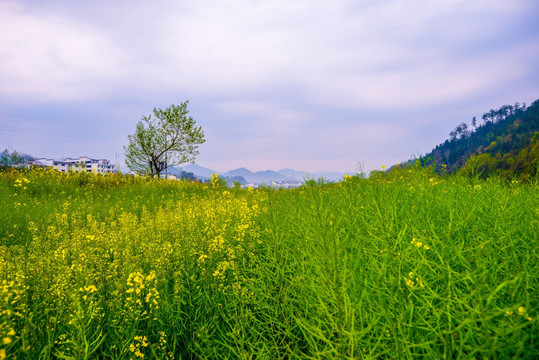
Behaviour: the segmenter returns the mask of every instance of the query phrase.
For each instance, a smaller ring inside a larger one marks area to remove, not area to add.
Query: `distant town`
[[[115,173],[119,172],[118,164],[114,164],[106,159],[95,159],[84,156],[85,157],[73,158],[66,158],[62,160],[56,160],[45,158],[36,158],[33,160],[28,161],[28,164],[36,166],[52,167],[55,170],[63,172],[76,171],[81,171],[104,174],[109,173]]]
[[[194,164],[189,164],[181,167],[170,167],[163,172],[162,177],[171,180],[187,180],[205,182],[209,181],[212,174],[218,174],[222,179],[227,181],[228,186],[246,188],[248,187],[257,188],[261,186],[271,186],[281,188],[297,188],[304,184],[308,180],[313,180],[329,182],[336,182],[342,180],[344,173],[334,172],[326,172],[310,173],[303,171],[298,171],[291,169],[282,169],[278,171],[269,170],[256,172],[252,172],[247,169],[243,168],[233,170],[222,173]],[[26,165],[48,167],[61,172],[80,171],[91,173],[103,174],[114,173],[123,173],[127,175],[136,176],[135,173],[127,169],[122,169],[119,163],[113,163],[107,159],[97,159],[86,156],[81,157],[56,159],[44,158],[34,158],[26,160]]]

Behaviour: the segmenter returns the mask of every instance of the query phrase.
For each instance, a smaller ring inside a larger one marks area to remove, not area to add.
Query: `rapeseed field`
[[[217,179],[205,184],[112,175],[55,172],[47,169],[9,170],[0,173],[0,359],[402,359],[539,358],[538,328],[539,278],[538,244],[539,204],[537,183],[509,183],[496,179],[483,180],[457,175],[441,176],[418,166],[374,175],[367,179],[347,175],[342,183],[326,184],[310,181],[300,189],[228,189]]]

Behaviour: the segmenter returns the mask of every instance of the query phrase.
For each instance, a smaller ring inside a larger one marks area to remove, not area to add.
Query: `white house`
[[[41,158],[37,158],[29,163],[33,164],[31,165],[43,166],[52,167],[53,165],[54,160],[53,159]]]
[[[104,174],[106,173],[117,172],[116,165],[111,163],[108,159],[93,159],[85,156],[77,158],[67,158],[63,160],[55,160],[43,158],[39,158],[34,160],[33,164],[41,166],[50,166],[54,169],[62,172],[75,171],[81,171]]]

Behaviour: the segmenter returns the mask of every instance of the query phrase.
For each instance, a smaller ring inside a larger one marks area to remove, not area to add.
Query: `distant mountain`
[[[249,183],[241,176],[222,176],[223,179],[227,181],[228,186],[233,186],[236,181],[242,185],[245,185]]]
[[[193,180],[198,177],[196,177],[192,172],[190,172],[183,170],[178,169],[180,168],[174,167],[169,167],[161,174],[164,175],[173,175],[177,177],[179,179]]]
[[[328,181],[341,181],[346,173],[336,172],[319,172],[309,173],[305,171],[299,171],[287,168],[279,170],[277,172],[286,176],[303,182],[307,179],[312,179],[317,180],[321,178]]]
[[[254,173],[244,167],[233,170],[227,171],[227,172],[223,174],[223,176],[228,177],[234,177],[238,176],[243,177],[245,181],[250,182],[253,177],[254,177]]]
[[[171,175],[177,176],[181,176],[183,174],[181,173],[187,172],[176,167],[168,167],[163,173],[163,174],[165,173]]]
[[[322,172],[310,173],[303,171],[298,171],[291,169],[284,169],[277,171],[269,170],[253,172],[244,167],[228,171],[224,173],[218,173],[217,171],[195,164],[189,164],[181,167],[172,167],[167,170],[169,174],[180,176],[184,172],[191,173],[197,178],[203,181],[210,179],[211,175],[217,173],[223,178],[229,182],[237,181],[243,184],[249,183],[256,184],[265,184],[269,185],[273,182],[279,182],[296,181],[303,182],[307,179],[313,179],[317,180],[321,177],[328,181],[341,181],[345,173],[335,172]]]
[[[260,183],[271,184],[271,182],[293,181],[296,179],[288,177],[280,173],[276,172],[272,170],[267,170],[265,171],[261,171],[254,173],[254,175],[253,182]]]
[[[179,169],[184,171],[193,173],[197,178],[204,180],[206,180],[210,178],[212,174],[217,173],[217,172],[211,169],[200,166],[196,164],[189,164],[179,168]]]
[[[254,173],[249,170],[245,168],[234,169],[223,174],[223,176],[227,176],[231,177],[238,176],[242,177],[249,183],[260,184],[264,183],[269,185],[273,182],[290,181],[296,180],[295,178],[289,177],[277,172],[270,170],[263,171],[259,171]]]
[[[299,171],[292,169],[286,168],[284,169],[278,170],[277,172],[287,177],[294,179],[298,181],[304,181],[304,179],[308,178],[308,173],[304,171]]]

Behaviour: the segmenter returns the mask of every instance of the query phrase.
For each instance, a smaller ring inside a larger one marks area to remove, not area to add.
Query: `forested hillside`
[[[535,177],[539,169],[539,100],[537,100],[529,107],[519,104],[502,106],[497,110],[491,110],[483,115],[481,125],[474,116],[471,125],[462,122],[449,134],[450,138],[422,158],[422,162],[428,165],[434,164],[437,171],[445,171],[452,173],[462,171],[479,175],[484,177],[494,173],[507,177],[513,178],[517,177],[527,179]]]

